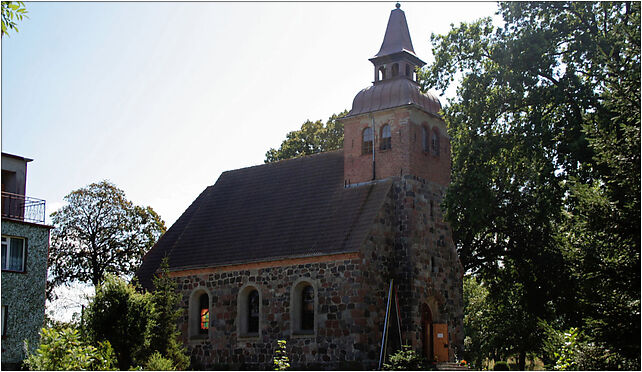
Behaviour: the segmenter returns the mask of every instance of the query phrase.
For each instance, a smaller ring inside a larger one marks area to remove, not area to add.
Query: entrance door
[[[439,323],[435,323],[432,325],[433,331],[433,337],[434,355],[438,362],[448,362],[449,358],[448,328],[447,324]]]

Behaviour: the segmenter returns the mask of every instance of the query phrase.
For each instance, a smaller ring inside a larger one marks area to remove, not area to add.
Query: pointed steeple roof
[[[405,14],[400,8],[400,4],[398,2],[395,9],[391,11],[384,38],[383,42],[379,51],[374,57],[379,57],[405,51],[415,54],[410,36]]]

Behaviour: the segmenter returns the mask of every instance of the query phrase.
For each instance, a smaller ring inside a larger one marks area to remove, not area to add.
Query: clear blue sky
[[[228,3],[26,2],[30,18],[19,24],[20,31],[2,39],[2,151],[35,159],[28,167],[27,194],[47,200],[47,215],[62,205],[65,194],[90,183],[108,179],[123,189],[135,204],[152,206],[170,226],[207,185],[214,184],[222,171],[261,164],[269,147],[278,147],[288,131],[298,129],[305,120],[327,119],[330,115],[349,108],[357,91],[371,84],[374,74],[369,59],[379,50],[393,3]],[[494,15],[496,3],[402,3],[417,56],[431,63],[430,33],[447,33],[451,24]]]

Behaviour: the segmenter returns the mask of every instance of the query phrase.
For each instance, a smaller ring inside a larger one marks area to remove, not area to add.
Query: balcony
[[[5,192],[1,192],[1,200],[2,218],[34,223],[44,224],[45,220],[45,200],[29,197],[22,195]]]

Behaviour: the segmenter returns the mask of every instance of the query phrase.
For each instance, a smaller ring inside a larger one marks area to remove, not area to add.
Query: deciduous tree
[[[265,163],[275,162],[281,160],[329,151],[337,150],[343,148],[343,124],[338,120],[348,114],[347,110],[339,114],[333,114],[324,125],[322,121],[318,120],[314,122],[308,120],[302,126],[300,130],[289,132],[278,150],[273,148],[269,149],[266,153]]]
[[[164,223],[151,207],[136,206],[126,199],[125,193],[110,182],[102,181],[74,191],[65,197],[67,204],[51,215],[54,227],[49,255],[49,268],[50,280],[48,284],[48,294],[51,298],[53,288],[58,285],[72,281],[87,282],[97,286],[108,273],[119,275],[133,275],[143,256],[166,230]]]
[[[17,22],[22,21],[23,17],[27,17],[27,12],[24,2],[6,1],[2,1],[1,6],[1,37],[8,33],[9,30],[13,30],[18,33]]]
[[[500,3],[499,14],[505,23],[497,28],[489,18],[459,25],[445,35],[433,35],[435,62],[420,74],[423,86],[446,90],[458,72],[462,77],[456,97],[449,101],[443,112],[452,141],[452,183],[444,200],[463,265],[484,280],[492,294],[517,282],[519,291],[514,293],[529,325],[539,320],[553,321],[567,328],[577,326],[603,350],[618,356],[602,368],[639,368],[640,362],[640,26],[640,2],[553,2],[519,3]],[[538,350],[542,346],[530,342],[525,352]]]

